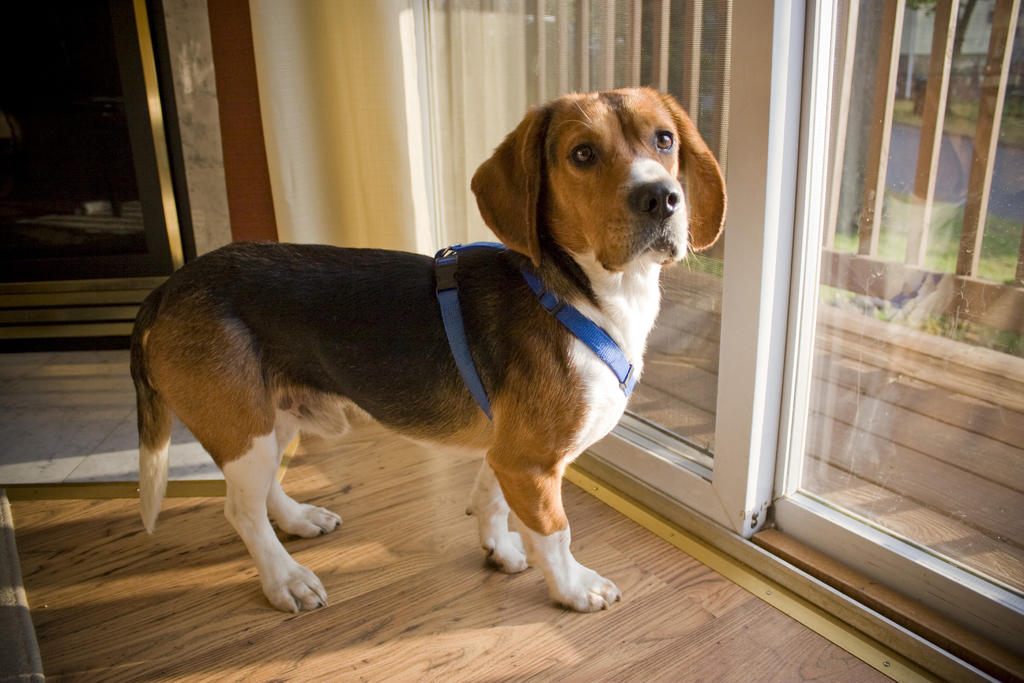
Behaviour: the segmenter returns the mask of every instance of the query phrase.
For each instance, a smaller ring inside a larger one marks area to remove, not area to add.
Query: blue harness
[[[459,371],[467,387],[488,418],[492,419],[489,399],[481,382],[470,353],[459,302],[457,273],[459,253],[476,249],[505,249],[501,243],[479,242],[466,245],[455,245],[439,251],[435,257],[436,290],[449,343]],[[632,367],[618,346],[604,330],[554,293],[549,291],[538,276],[524,267],[520,271],[544,308],[548,311],[609,366],[619,380],[619,385],[627,399],[637,382]]]

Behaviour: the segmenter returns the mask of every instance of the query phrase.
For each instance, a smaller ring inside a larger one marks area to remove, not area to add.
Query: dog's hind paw
[[[322,584],[313,572],[300,564],[295,563],[278,577],[270,578],[263,582],[264,593],[273,606],[282,611],[295,613],[312,610],[327,605],[327,594]]]
[[[501,571],[508,574],[514,574],[524,571],[528,566],[520,534],[515,532],[510,532],[505,536],[489,540],[482,546],[488,557],[488,561]]]

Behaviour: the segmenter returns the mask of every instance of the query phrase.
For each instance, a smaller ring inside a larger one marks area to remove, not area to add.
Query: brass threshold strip
[[[630,500],[614,489],[584,473],[578,466],[572,465],[566,470],[565,479],[739,586],[863,661],[892,679],[904,683],[928,681],[937,683],[942,680],[913,662],[732,557],[689,532]]]

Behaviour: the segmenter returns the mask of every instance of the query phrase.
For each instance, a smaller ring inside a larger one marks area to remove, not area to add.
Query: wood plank
[[[357,425],[348,441],[306,445],[285,478],[285,488],[300,500],[336,508],[347,521],[337,532],[315,539],[286,539],[295,558],[319,573],[332,598],[329,607],[296,616],[272,611],[260,591],[250,559],[223,516],[221,501],[178,499],[166,502],[156,536],[145,535],[133,501],[17,501],[13,507],[25,581],[47,673],[57,679],[118,681],[343,680],[406,681],[571,680],[584,670],[591,681],[616,671],[615,681],[652,680],[651,670],[701,666],[705,658],[718,662],[704,680],[792,679],[809,666],[823,680],[844,676],[863,681],[884,680],[877,672],[572,486],[562,492],[573,527],[573,549],[578,558],[619,583],[626,600],[598,614],[580,615],[551,605],[539,571],[507,576],[487,568],[477,545],[475,522],[462,513],[479,462],[471,458],[406,442],[372,425]],[[747,660],[746,654],[773,639],[789,655]]]
[[[786,536],[777,530],[770,529],[756,534],[752,541],[818,579],[865,604],[880,614],[911,630],[1000,680],[1024,679],[1024,659],[991,643],[933,611],[872,580],[868,577],[825,555]]]
[[[526,64],[527,72],[534,76],[534,86],[536,94],[536,101],[532,104],[542,104],[548,100],[547,89],[547,52],[545,0],[531,0],[528,11],[532,12],[533,16],[532,37],[535,42],[535,57]]]
[[[616,38],[616,16],[617,2],[605,2],[603,6],[603,15],[598,18],[599,26],[598,31],[600,38],[600,63],[597,76],[598,81],[595,85],[596,90],[611,90],[615,88]]]
[[[733,0],[718,0],[717,5],[719,29],[714,36],[716,40],[714,51],[716,65],[711,74],[713,82],[712,90],[717,96],[717,123],[707,141],[717,160],[724,175],[728,175],[728,160],[729,142],[728,138],[731,100],[729,96],[731,86],[733,6]],[[724,240],[719,240],[709,253],[720,253],[724,245]]]
[[[698,126],[700,86],[703,22],[703,8],[704,0],[689,0],[684,11],[682,44],[683,66],[679,91],[681,93],[680,104],[687,113],[694,124]]]
[[[662,307],[661,312],[657,320],[652,334],[658,335],[660,330],[665,329],[687,334],[707,340],[715,346],[719,345],[721,336],[720,313],[709,311],[693,302],[666,302]]]
[[[858,392],[850,388],[816,379],[812,384],[810,405],[813,412],[822,414],[905,447],[912,448],[949,465],[1020,493],[1024,493],[1024,450],[907,409]]]
[[[591,90],[590,83],[590,40],[591,36],[590,19],[590,0],[577,0],[576,5],[575,40],[575,52],[577,72],[578,92],[587,92]]]
[[[954,41],[960,0],[937,0],[934,11],[934,24],[922,120],[913,194],[911,219],[908,225],[908,237],[905,262],[923,267],[927,249],[938,169]],[[907,77],[912,80],[912,74]]]
[[[996,538],[1004,539],[1018,547],[1024,547],[1024,520],[1014,512],[1024,509],[1024,495],[933,459],[917,451],[819,414],[813,414],[808,425],[805,451],[807,456],[824,461],[901,497],[936,511],[953,515],[964,524]]]
[[[877,28],[880,33],[871,126],[859,225],[859,254],[877,256],[881,226],[886,174],[895,97],[895,85],[898,69],[905,0],[890,0],[883,4],[881,25]]]
[[[87,337],[103,337],[130,336],[133,328],[133,323],[85,323],[50,325],[38,325],[0,328],[0,339],[39,339]]]
[[[1013,38],[1016,32],[1020,0],[996,0],[991,21],[992,27],[987,59],[984,70],[964,212],[956,271],[958,275],[977,275],[986,220],[997,146],[1012,53]]]
[[[842,28],[837,33],[836,53],[838,62],[836,71],[838,75],[838,102],[834,111],[835,123],[833,127],[831,164],[829,172],[828,193],[825,204],[829,209],[823,237],[824,249],[829,250],[834,247],[843,177],[842,171],[846,152],[846,142],[850,113],[850,105],[854,67],[854,57],[859,20],[860,2],[847,2],[845,22],[840,14],[839,24]]]
[[[651,59],[651,86],[662,92],[668,92],[669,51],[670,41],[670,20],[671,4],[670,0],[654,0],[652,11],[653,17]]]
[[[47,281],[20,283],[0,283],[0,295],[12,295],[34,293],[49,293],[120,290],[140,290],[151,291],[167,280],[167,276],[156,276],[153,277],[117,278],[111,279]]]
[[[717,406],[717,376],[710,373],[694,365],[668,357],[650,357],[645,362],[645,369],[640,384],[657,389],[683,403],[694,406],[707,413],[715,414]]]
[[[819,326],[826,328],[825,333],[839,333],[847,339],[878,341],[896,347],[901,351],[915,353],[955,374],[973,372],[978,378],[987,379],[998,378],[1005,379],[1009,388],[1024,387],[1024,358],[931,334],[833,307],[822,306],[819,310]]]
[[[1015,448],[1024,449],[1024,422],[1020,418],[1020,414],[993,403],[955,392],[946,391],[911,377],[879,369],[855,358],[830,359],[828,374],[819,374],[835,383],[852,390],[933,418],[946,424],[1005,443]]]
[[[635,388],[628,405],[629,411],[666,429],[703,448],[713,451],[715,439],[715,414],[704,410],[648,384],[642,380]]]
[[[569,26],[569,0],[556,0],[557,46],[557,79],[558,77],[556,97],[569,92],[569,55],[570,51]]]
[[[0,294],[0,309],[34,308],[60,306],[97,305],[140,304],[152,290],[146,289],[136,290],[112,290],[56,292],[13,294]]]
[[[69,308],[36,308],[0,310],[0,325],[43,323],[60,323],[106,321],[134,321],[139,308],[138,304],[125,306],[96,306]]]
[[[945,512],[929,509],[824,461],[816,460],[805,467],[801,484],[803,489],[915,542],[983,574],[988,575],[1018,590],[1024,590],[1024,550],[965,525]]]
[[[645,367],[653,363],[673,362],[686,363],[698,367],[711,374],[717,375],[719,366],[720,344],[718,340],[710,340],[699,335],[703,331],[700,326],[688,327],[683,323],[673,320],[672,322],[659,324],[654,329],[648,339],[647,352],[645,356]]]
[[[1024,413],[1024,383],[1020,379],[1024,366],[1024,359],[931,335],[897,325],[884,323],[858,314],[850,314],[824,305],[819,312],[819,327],[833,326],[826,345],[829,351],[860,360],[881,369],[894,373],[908,375],[950,392],[961,393],[997,404],[1018,413]],[[839,321],[843,326],[832,324]]]
[[[629,87],[638,87],[642,85],[641,78],[642,21],[643,11],[642,0],[629,0],[626,4],[626,30],[625,67],[626,81],[623,85]]]

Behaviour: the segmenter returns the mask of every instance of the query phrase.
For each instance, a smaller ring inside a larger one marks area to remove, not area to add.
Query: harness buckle
[[[629,389],[634,371],[634,366],[630,364],[625,378],[619,383],[620,389],[629,394]]]
[[[435,266],[436,292],[441,292],[452,289],[457,289],[458,285],[456,276],[458,269],[458,256],[456,251],[450,247],[445,249],[435,257]]]

